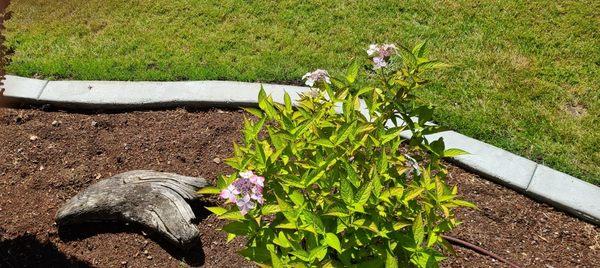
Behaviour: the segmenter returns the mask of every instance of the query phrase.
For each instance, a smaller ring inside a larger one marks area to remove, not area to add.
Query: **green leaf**
[[[466,155],[469,154],[469,153],[461,149],[456,148],[452,148],[444,151],[443,156],[446,157],[454,157],[462,155]]]
[[[357,204],[362,205],[366,204],[371,194],[372,190],[373,182],[371,181],[367,184],[362,186],[358,193],[357,191],[356,198],[356,202]]]
[[[218,216],[220,219],[237,220],[241,220],[245,219],[243,215],[238,211],[231,211],[233,212],[228,212]]]
[[[462,200],[460,200],[454,199],[456,200],[451,200],[450,203],[454,204],[454,205],[466,207],[472,208],[476,208],[478,207],[474,204],[470,202]]]
[[[319,139],[311,142],[314,144],[315,144],[323,146],[329,148],[333,148],[334,146],[334,144],[330,141],[327,139]]]
[[[414,54],[409,50],[405,48],[402,46],[400,46],[399,52],[401,57],[403,60],[404,64],[405,64],[411,67],[416,67],[418,61]]]
[[[236,237],[237,237],[235,234],[229,233],[228,232],[226,242],[228,243],[234,239]]]
[[[285,235],[281,230],[278,234],[278,237],[274,239],[273,240],[274,243],[282,247],[287,248],[291,247],[291,245],[289,241]]]
[[[348,180],[344,179],[343,178],[340,182],[340,191],[342,199],[346,204],[350,204],[349,205],[354,203],[354,192],[352,186]]]
[[[393,230],[397,231],[408,226],[411,226],[412,224],[410,222],[398,221],[393,225]]]
[[[239,254],[253,261],[261,263],[267,263],[271,262],[271,257],[270,252],[265,248],[267,247],[247,247],[239,252]]]
[[[271,259],[271,263],[273,268],[283,268],[284,266],[282,262],[279,258],[274,252],[270,252]]]
[[[315,260],[315,259],[320,261],[321,260],[326,256],[327,252],[327,247],[323,246],[321,246],[310,250],[309,257],[310,260]]]
[[[404,197],[403,201],[407,202],[415,198],[421,194],[424,190],[423,188],[419,188],[411,191]]]
[[[308,211],[303,211],[300,215],[301,218],[304,223],[311,226],[315,228],[316,231],[320,232],[324,232],[325,227],[320,217],[315,214]]]
[[[348,176],[347,175],[347,180],[355,187],[359,187],[360,185],[360,181],[358,177],[358,175],[353,167],[346,159],[342,160],[345,169]]]
[[[304,203],[305,202],[304,197],[299,191],[293,191],[289,196],[293,203],[299,206],[302,206]]]
[[[422,106],[420,106],[417,110],[418,119],[418,123],[422,126],[423,126],[433,118],[433,111],[434,111],[433,107],[424,105]]]
[[[418,214],[414,220],[412,228],[413,236],[414,242],[415,240],[416,245],[420,245],[423,241],[425,234],[422,218],[420,214]]]
[[[358,60],[354,60],[347,71],[346,76],[347,81],[351,84],[354,83],[358,75],[360,65]]]
[[[350,215],[348,211],[340,206],[330,208],[326,213],[322,214],[328,216],[342,217],[346,217]]]
[[[381,138],[381,144],[385,144],[395,138],[397,138],[401,135],[400,134],[404,129],[404,127],[395,127],[387,130],[386,131],[387,134],[383,135]]]
[[[342,253],[341,244],[338,237],[335,234],[331,233],[326,233],[325,236],[325,240],[328,246],[332,247],[333,248],[340,253]]]
[[[281,211],[279,207],[279,205],[275,205],[271,204],[272,205],[264,205],[261,210],[261,213],[264,215],[269,215],[277,213]]]
[[[201,194],[220,194],[221,190],[219,188],[213,187],[205,187],[201,189],[196,193]]]
[[[389,249],[385,251],[387,252],[386,253],[385,268],[398,268],[398,262],[397,257],[392,254]]]
[[[286,111],[291,112],[293,110],[292,106],[292,102],[290,97],[288,93],[286,91],[284,94],[284,99],[285,107]]]
[[[426,40],[424,41],[419,43],[413,48],[412,52],[416,57],[420,58],[424,57],[427,50],[426,48],[427,46],[428,40]]]
[[[293,210],[291,206],[281,198],[277,195],[276,194],[276,198],[280,208],[282,212],[288,221],[295,224],[301,212],[297,210]]]
[[[383,192],[380,197],[383,200],[387,202],[391,202],[390,197],[400,197],[403,195],[404,189],[403,187],[399,186],[400,187],[396,187],[390,188],[390,189]]]
[[[310,262],[311,261],[309,255],[309,253],[303,250],[295,250],[289,253],[297,257],[301,260],[306,262]]]
[[[418,66],[419,69],[424,70],[441,69],[450,67],[453,66],[436,60],[433,61],[429,61],[421,63]]]
[[[444,155],[444,149],[445,145],[444,142],[443,137],[440,137],[439,139],[435,141],[430,143],[430,148],[431,152],[435,154],[440,157]]]
[[[244,112],[245,111],[259,118],[262,118],[264,114],[263,113],[260,109],[254,108],[244,108]]]
[[[218,216],[224,214],[224,213],[228,212],[228,210],[224,208],[220,207],[205,207],[205,208],[213,213]]]
[[[249,229],[247,223],[234,221],[224,226],[222,229],[228,233],[234,234],[237,235],[246,235],[249,233]]]
[[[275,226],[275,228],[282,229],[288,229],[292,230],[297,229],[296,225],[294,223],[288,222],[287,223],[283,223]]]
[[[266,101],[267,99],[267,95],[265,91],[263,86],[261,85],[260,91],[259,92],[258,99],[259,103],[262,102]]]
[[[335,145],[338,145],[345,141],[355,128],[356,126],[356,122],[353,122],[352,124],[344,126],[340,131],[340,132],[335,141]]]

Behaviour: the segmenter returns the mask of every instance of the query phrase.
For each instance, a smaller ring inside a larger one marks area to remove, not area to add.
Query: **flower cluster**
[[[306,73],[301,79],[306,80],[305,84],[311,87],[313,87],[316,82],[324,82],[328,84],[331,84],[330,78],[328,72],[325,70],[319,69],[315,70],[316,71]]]
[[[264,199],[262,194],[265,178],[260,176],[255,175],[252,171],[246,171],[239,174],[240,178],[237,179],[225,189],[221,191],[220,196],[222,198],[237,205],[242,215],[246,215],[248,211],[254,209],[256,206],[255,201],[263,205]]]
[[[397,47],[393,44],[385,44],[381,45],[375,44],[371,44],[367,50],[368,57],[372,57],[374,66],[373,69],[376,70],[380,68],[385,67],[388,65],[387,61],[392,55],[397,53]]]

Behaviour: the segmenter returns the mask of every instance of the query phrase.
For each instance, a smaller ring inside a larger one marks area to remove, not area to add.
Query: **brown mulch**
[[[226,245],[224,233],[215,230],[224,223],[202,212],[198,224],[202,234],[201,242],[187,253],[177,250],[158,238],[129,226],[114,225],[91,229],[57,230],[54,221],[55,212],[65,201],[87,186],[103,178],[134,169],[151,169],[207,178],[212,181],[220,174],[226,174],[233,171],[221,162],[232,153],[231,144],[240,138],[243,113],[239,111],[191,111],[183,110],[83,114],[31,109],[0,108],[0,267],[63,267],[67,266],[120,267],[178,267],[182,265],[213,267],[242,267],[251,265],[235,253],[242,246],[238,240]],[[457,184],[463,197],[478,204],[479,210],[461,209],[458,214],[463,224],[450,234],[492,251],[525,267],[600,267],[600,228],[573,218],[546,205],[538,203],[505,188],[489,182],[452,166],[450,183]],[[457,247],[457,256],[451,256],[442,264],[446,267],[505,267],[497,261]]]

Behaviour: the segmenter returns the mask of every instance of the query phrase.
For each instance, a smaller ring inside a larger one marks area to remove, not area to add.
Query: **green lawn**
[[[329,0],[317,1],[257,1],[223,0],[213,1],[149,0],[128,1],[114,0],[12,0],[12,20],[7,22],[8,45],[15,50],[8,72],[20,75],[60,79],[189,80],[217,79],[271,82],[295,82],[308,70],[319,68],[340,71],[352,56],[364,52],[364,47],[373,42],[398,42],[410,44],[426,39],[430,40],[432,56],[453,64],[454,68],[439,73],[440,79],[421,93],[422,100],[439,106],[435,120],[451,128],[599,185],[600,177],[600,0],[564,1],[535,0],[531,1],[394,1],[390,0],[368,1]]]

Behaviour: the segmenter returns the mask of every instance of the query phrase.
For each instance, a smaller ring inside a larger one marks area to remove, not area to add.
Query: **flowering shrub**
[[[276,267],[351,266],[378,267],[395,267],[400,266],[435,267],[449,247],[441,235],[457,225],[453,210],[456,206],[473,206],[469,203],[456,199],[457,189],[446,184],[447,171],[440,159],[465,153],[457,149],[445,149],[443,140],[428,141],[423,136],[441,131],[440,127],[425,123],[432,119],[432,108],[425,106],[415,106],[413,93],[426,83],[422,73],[445,65],[426,58],[424,43],[410,50],[398,45],[370,45],[364,64],[355,61],[343,77],[331,77],[322,69],[305,75],[306,84],[315,88],[299,99],[294,108],[290,96],[286,94],[283,103],[276,103],[261,90],[259,97],[259,109],[251,108],[246,110],[258,118],[254,122],[246,118],[243,145],[234,145],[235,156],[226,162],[240,172],[219,179],[216,187],[204,188],[200,193],[220,194],[225,202],[225,206],[207,208],[221,218],[232,221],[222,228],[229,234],[228,239],[245,235],[247,243],[242,255],[259,264]],[[411,131],[411,139],[399,137],[401,131]]]

